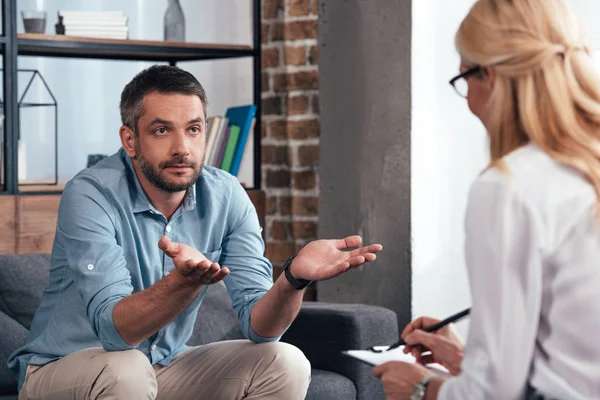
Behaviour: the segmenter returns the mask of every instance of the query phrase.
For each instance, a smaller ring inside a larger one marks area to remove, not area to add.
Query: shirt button
[[[169,233],[170,233],[172,229],[170,225],[167,225],[166,228],[166,232]]]
[[[94,265],[92,264],[88,264],[87,267],[87,269],[91,271],[92,270],[94,269]]]
[[[155,344],[151,346],[151,350],[154,351],[157,349],[157,345]]]

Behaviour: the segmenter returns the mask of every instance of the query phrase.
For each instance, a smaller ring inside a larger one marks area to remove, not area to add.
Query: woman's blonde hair
[[[577,22],[562,0],[480,0],[475,3],[456,34],[456,47],[465,66],[492,66],[497,73],[490,101],[489,117],[487,128],[490,139],[491,166],[503,169],[502,158],[512,151],[530,142],[535,144],[557,161],[580,172],[593,185],[600,203],[600,80],[595,70],[587,45]]]

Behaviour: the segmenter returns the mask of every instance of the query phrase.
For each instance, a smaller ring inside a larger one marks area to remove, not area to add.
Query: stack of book
[[[56,26],[56,33],[72,36],[119,39],[128,39],[128,28],[127,24],[128,20],[122,11],[58,11],[58,18],[59,21]]]
[[[208,125],[205,157],[204,164],[216,167],[226,171],[237,177],[244,186],[252,186],[254,141],[253,136],[256,108],[255,104],[246,106],[232,107],[227,110],[225,116],[214,116],[207,119]]]

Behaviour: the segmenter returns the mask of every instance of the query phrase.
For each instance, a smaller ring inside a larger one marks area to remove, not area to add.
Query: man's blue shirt
[[[272,286],[272,266],[264,256],[264,244],[256,211],[247,194],[236,178],[221,170],[205,166],[195,185],[188,190],[181,205],[169,220],[151,205],[137,178],[130,159],[122,149],[111,157],[77,174],[66,186],[61,198],[51,260],[49,283],[34,317],[27,344],[10,355],[8,365],[23,386],[27,364],[41,365],[86,348],[102,347],[109,352],[136,348],[146,354],[152,364],[166,365],[185,348],[191,334],[198,311],[208,286],[171,322],[154,335],[136,346],[130,345],[123,340],[113,323],[113,309],[121,299],[150,287],[174,270],[173,261],[158,248],[158,241],[165,234],[173,241],[184,243],[196,248],[209,259],[229,268],[230,272],[224,281],[246,337],[255,342],[274,341],[280,339],[259,337],[250,327],[250,314],[254,305]]]

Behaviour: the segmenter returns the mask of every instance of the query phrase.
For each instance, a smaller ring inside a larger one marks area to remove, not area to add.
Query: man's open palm
[[[196,249],[184,243],[172,242],[168,236],[163,236],[158,243],[159,248],[164,251],[166,255],[172,259],[175,266],[175,271],[185,278],[198,284],[212,284],[221,281],[229,274],[229,270],[225,267],[221,268],[219,264],[208,259],[200,252]]]
[[[373,244],[358,248],[362,243],[362,238],[359,236],[350,236],[343,239],[321,240],[317,240],[309,243],[300,250],[292,265],[291,272],[294,277],[309,280],[319,281],[333,278],[349,270],[349,269],[358,267],[368,261],[374,261],[376,258],[376,254],[382,250],[382,245],[378,244]]]

